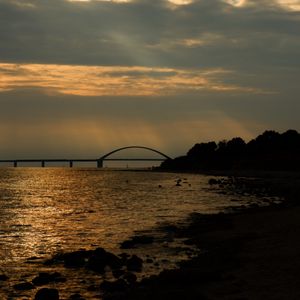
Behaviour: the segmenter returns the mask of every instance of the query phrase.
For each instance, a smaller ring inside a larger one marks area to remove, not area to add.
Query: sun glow
[[[275,3],[277,3],[284,8],[289,10],[298,11],[300,10],[300,0],[274,0]],[[247,0],[222,0],[227,3],[228,3],[233,6],[237,7],[241,7],[247,5],[247,3],[251,4],[251,1]]]
[[[178,5],[187,5],[193,2],[193,0],[167,0],[173,4]]]
[[[223,0],[226,2],[236,7],[238,7],[243,6],[246,2],[246,0]]]
[[[73,2],[90,2],[94,1],[101,2],[108,2],[125,3],[131,2],[134,0],[68,0],[66,1]],[[186,5],[191,3],[195,0],[167,0],[171,3],[177,5]]]
[[[127,3],[133,1],[131,0],[66,0],[69,2],[90,2],[94,1],[99,2],[110,2],[123,3]]]
[[[299,11],[300,11],[300,0],[277,0],[278,3],[284,7],[290,10]]]

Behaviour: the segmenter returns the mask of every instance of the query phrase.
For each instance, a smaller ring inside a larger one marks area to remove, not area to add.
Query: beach
[[[300,208],[295,198],[299,189],[299,180],[293,176],[288,178],[265,179],[269,184],[273,182],[273,190],[286,196],[286,203],[259,208],[253,208],[227,215],[221,214],[214,216],[195,216],[189,227],[178,231],[189,239],[186,243],[195,245],[202,251],[197,257],[189,261],[180,264],[180,268],[176,270],[164,271],[159,276],[146,279],[132,288],[127,293],[109,294],[104,299],[222,299],[296,299],[300,299],[300,278],[299,274],[300,266]]]
[[[0,280],[7,289],[11,286],[15,290],[8,299],[52,299],[102,299],[106,300],[129,299],[236,299],[300,299],[299,269],[300,265],[300,222],[299,218],[300,208],[298,199],[300,184],[299,174],[295,173],[273,173],[267,174],[233,174],[205,177],[209,182],[211,191],[215,190],[217,195],[227,196],[231,195],[233,207],[228,206],[226,211],[212,214],[194,211],[181,223],[164,223],[145,234],[137,234],[120,243],[120,250],[112,253],[108,248],[92,247],[87,250],[78,248],[74,251],[64,251],[56,254],[48,259],[33,257],[25,263],[35,267],[36,272],[14,281],[2,274]],[[162,259],[165,251],[172,251],[173,258],[177,258],[177,268],[169,268],[167,259]],[[236,199],[257,197],[258,202],[237,205]],[[147,270],[158,270],[151,275]],[[167,262],[164,268],[163,261]],[[175,186],[173,188],[184,188]]]

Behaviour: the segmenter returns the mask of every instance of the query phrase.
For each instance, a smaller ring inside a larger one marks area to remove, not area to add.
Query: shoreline
[[[283,203],[260,207],[256,205],[249,207],[241,207],[228,213],[208,214],[192,213],[187,219],[187,225],[177,225],[170,224],[163,228],[158,227],[156,231],[169,232],[176,239],[185,239],[186,248],[195,246],[196,250],[190,259],[179,263],[179,269],[164,270],[158,275],[153,275],[137,282],[135,276],[139,274],[126,271],[127,278],[124,285],[124,275],[110,277],[107,281],[104,273],[105,285],[100,285],[97,280],[90,286],[96,291],[100,293],[98,298],[85,298],[78,293],[78,298],[54,298],[58,299],[102,299],[106,300],[129,299],[181,299],[185,297],[189,299],[245,299],[300,299],[300,284],[299,280],[300,256],[300,242],[298,237],[300,233],[300,204],[298,199],[300,190],[300,176],[278,177],[271,177],[254,179],[241,177],[232,184],[232,176],[227,174],[226,179],[216,180],[213,185],[220,185],[220,189],[242,193],[256,193],[256,188],[272,191],[273,195],[286,198]],[[83,271],[82,267],[86,268],[86,261],[98,255],[97,250],[86,251],[84,250],[70,262],[76,267],[69,272]],[[54,283],[34,287],[34,294],[45,287],[61,289],[55,284],[67,279],[49,272],[45,281],[54,279]],[[137,238],[137,248],[147,252],[147,237]],[[60,265],[66,263],[67,252],[60,259]],[[128,262],[129,256],[122,263],[124,267]],[[151,265],[157,263],[156,259],[152,259]],[[38,280],[45,280],[36,273]],[[57,270],[54,263],[52,272]],[[123,250],[128,254],[131,250]],[[219,177],[215,173],[212,177]],[[90,272],[87,268],[85,272]]]
[[[104,295],[104,300],[129,299],[133,300],[138,299],[200,299],[206,300],[225,299],[271,299],[300,299],[300,227],[299,178],[299,174],[295,174],[294,181],[289,178],[269,178],[265,179],[272,189],[286,198],[285,203],[256,208],[249,208],[236,212],[225,214],[209,215],[205,216],[196,214],[192,216],[192,222],[187,228],[179,229],[179,235],[188,239],[187,243],[196,246],[201,252],[197,257],[179,264],[179,269],[163,271],[160,275],[145,279],[133,286],[128,291],[121,293],[109,293]]]
[[[159,275],[144,280],[126,293],[115,295],[108,295],[103,299],[165,299],[169,297],[175,299],[227,299],[300,299],[300,281],[299,277],[300,257],[300,244],[298,240],[300,229],[298,218],[300,211],[300,206],[297,207],[278,207],[254,209],[239,213],[209,217],[203,223],[200,216],[195,219],[184,235],[189,237],[189,243],[196,245],[203,251],[196,258],[180,263],[180,268],[176,270],[166,270]],[[199,230],[200,223],[205,225]]]

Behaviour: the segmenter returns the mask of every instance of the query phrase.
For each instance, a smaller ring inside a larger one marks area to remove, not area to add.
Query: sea
[[[13,288],[14,284],[31,280],[39,271],[49,271],[42,261],[58,253],[100,247],[117,254],[121,252],[120,243],[136,234],[144,234],[159,235],[159,229],[169,224],[185,224],[190,214],[196,212],[206,214],[222,212],[233,206],[238,206],[257,201],[254,196],[229,194],[208,185],[210,176],[195,174],[168,173],[138,170],[118,170],[83,168],[39,168],[22,167],[18,168],[0,168],[0,273],[8,276],[9,280],[0,282],[0,299],[33,299],[34,291],[17,291]],[[66,270],[61,267],[60,271],[68,278],[67,282],[58,287],[61,292],[61,299],[68,299],[71,293],[79,293],[87,299],[102,299],[98,291],[88,291],[88,286],[104,279],[94,275]],[[137,253],[141,256],[151,254],[163,263],[150,267],[140,277],[159,272],[162,267],[175,267],[178,260],[187,258],[185,254],[180,255],[180,247],[184,244],[179,240],[172,241],[169,246],[165,240],[142,253]]]

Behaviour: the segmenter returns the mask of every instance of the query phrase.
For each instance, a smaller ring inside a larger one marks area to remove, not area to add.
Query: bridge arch
[[[99,158],[99,161],[103,161],[104,160],[111,155],[117,152],[127,149],[133,149],[131,148],[140,149],[145,149],[156,153],[159,154],[167,159],[172,159],[169,156],[155,149],[143,146],[129,146],[125,147],[122,147],[114,150],[106,154]]]

